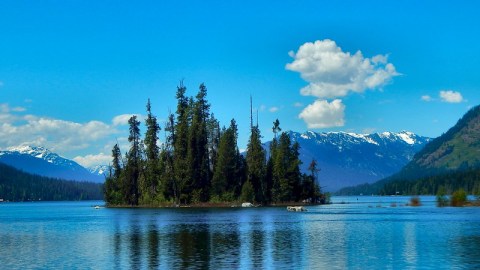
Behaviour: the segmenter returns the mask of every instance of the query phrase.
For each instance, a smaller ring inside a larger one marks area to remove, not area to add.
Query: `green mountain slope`
[[[36,201],[40,200],[44,201],[63,200],[103,200],[103,185],[97,183],[69,181],[45,177],[29,174],[2,163],[0,163],[0,199],[7,201]]]
[[[432,194],[441,185],[447,184],[452,188],[461,187],[471,191],[474,184],[480,180],[475,177],[470,177],[468,183],[464,183],[465,174],[477,176],[480,169],[480,106],[476,106],[470,110],[458,121],[456,125],[439,137],[431,141],[420,151],[413,158],[401,171],[391,176],[370,185],[367,184],[343,189],[338,192],[338,194],[346,195],[357,194],[394,194],[398,191],[402,194],[408,194],[417,193],[422,194],[427,193]],[[445,178],[450,178],[447,182]]]

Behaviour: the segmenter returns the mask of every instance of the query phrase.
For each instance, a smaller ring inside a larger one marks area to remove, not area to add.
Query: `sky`
[[[182,79],[189,95],[195,95],[201,82],[206,84],[212,113],[226,127],[233,117],[239,126],[239,148],[244,149],[248,143],[250,115],[250,95],[264,142],[271,139],[273,122],[279,118],[281,130],[328,132],[337,131],[362,133],[410,131],[427,137],[437,137],[453,126],[464,113],[480,103],[479,49],[480,39],[480,4],[475,1],[323,1],[93,1],[76,0],[65,1],[0,1],[0,150],[22,145],[42,146],[87,166],[109,163],[112,146],[118,142],[123,152],[128,151],[128,119],[132,114],[144,117],[147,98],[151,100],[153,114],[157,116],[162,126],[169,112],[174,112],[176,87]],[[162,129],[159,138],[164,141],[165,134]]]

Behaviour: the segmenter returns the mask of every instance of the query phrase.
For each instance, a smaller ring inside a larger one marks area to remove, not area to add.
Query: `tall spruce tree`
[[[191,180],[190,169],[188,157],[188,150],[189,142],[188,138],[189,128],[189,100],[185,95],[186,89],[182,81],[177,88],[176,96],[177,100],[176,123],[174,127],[173,156],[173,162],[175,182],[178,191],[176,199],[177,203],[188,203],[191,190],[189,185]]]
[[[237,140],[238,132],[236,123],[234,119],[232,119],[229,128],[224,130],[221,135],[218,153],[217,161],[212,181],[212,194],[221,197],[223,196],[225,200],[230,200],[239,195],[238,193],[242,184],[240,168],[241,164],[239,160],[240,156],[237,145]]]
[[[265,181],[266,171],[265,152],[262,146],[261,142],[261,138],[260,131],[257,125],[251,128],[251,133],[247,148],[246,162],[247,168],[247,179],[251,184],[254,190],[255,196],[255,201],[258,203],[266,203],[266,185]]]
[[[143,192],[142,196],[145,201],[143,203],[151,204],[157,195],[157,191],[159,179],[159,173],[158,169],[159,165],[159,148],[157,144],[158,142],[158,134],[160,130],[160,127],[155,116],[151,113],[151,106],[150,99],[148,99],[146,107],[147,111],[147,117],[145,121],[146,127],[147,129],[145,134],[144,145],[145,143],[146,161],[145,179],[142,192]]]
[[[138,205],[139,199],[139,193],[138,182],[140,177],[141,169],[141,150],[140,127],[139,129],[140,123],[134,114],[128,121],[129,127],[129,135],[128,140],[131,144],[130,148],[127,154],[126,175],[126,180],[127,186],[126,191],[128,192],[125,197],[128,204],[133,205]]]
[[[209,189],[211,177],[208,147],[207,121],[209,116],[209,112],[210,104],[206,101],[207,89],[204,84],[200,84],[199,91],[195,98],[195,102],[191,106],[191,125],[189,129],[189,142],[188,153],[189,163],[192,175],[192,189],[194,201],[208,201]]]
[[[112,150],[112,165],[110,168],[110,172],[107,177],[105,183],[105,200],[108,205],[126,204],[122,197],[121,191],[124,190],[123,186],[124,182],[121,178],[122,172],[122,168],[120,163],[121,161],[121,153],[117,143],[115,144]]]

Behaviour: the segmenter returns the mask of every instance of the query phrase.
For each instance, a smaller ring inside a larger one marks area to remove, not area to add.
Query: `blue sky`
[[[236,118],[240,130],[239,147],[245,148],[249,133],[249,95],[253,98],[264,140],[270,140],[272,122],[278,118],[283,130],[342,131],[364,133],[407,130],[426,136],[437,137],[450,128],[470,108],[480,103],[480,79],[478,75],[480,30],[479,4],[472,1],[372,1],[155,1],[37,1],[0,1],[0,149],[25,144],[41,145],[86,165],[108,162],[111,148],[117,140],[126,149],[126,116],[133,114],[145,114],[145,103],[150,97],[154,114],[161,120],[176,107],[175,93],[178,82],[183,79],[190,95],[195,95],[201,82],[206,84],[212,111],[222,124],[228,125],[231,118]]]

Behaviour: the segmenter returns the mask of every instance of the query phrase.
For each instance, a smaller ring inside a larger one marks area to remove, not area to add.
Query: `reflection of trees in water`
[[[228,230],[223,228],[215,230],[211,232],[211,266],[221,269],[225,269],[240,268],[240,245],[241,247],[240,238],[237,229],[237,224],[232,224]]]
[[[181,266],[183,268],[208,268],[210,256],[210,248],[209,229],[207,224],[193,225],[187,225],[183,224],[181,225],[177,225],[177,230],[172,233],[165,234],[165,237],[171,238],[174,243],[174,248],[176,248],[174,255],[175,258],[180,258]],[[179,268],[176,264],[173,268]]]
[[[457,265],[461,265],[465,266],[465,269],[480,269],[480,238],[479,234],[474,236],[463,236],[459,237],[456,241],[452,241],[450,244],[454,252],[454,256],[461,261],[456,262]]]
[[[130,248],[129,247],[130,255],[130,261],[131,265],[130,269],[140,269],[141,267],[142,257],[141,259],[142,251],[142,233],[139,226],[136,224],[134,224],[131,229],[129,236],[129,240]]]
[[[272,246],[273,258],[275,264],[275,268],[284,266],[285,265],[295,266],[300,266],[301,264],[300,260],[303,256],[304,251],[302,245],[303,239],[300,230],[294,230],[297,227],[293,226],[288,228],[279,228],[274,231],[272,235],[273,239],[272,240],[273,248]]]
[[[266,249],[265,244],[265,240],[264,231],[262,230],[252,230],[251,233],[250,238],[251,236],[250,243],[251,243],[250,254],[254,268],[258,268],[262,266],[264,256],[264,252]]]
[[[159,233],[157,229],[157,227],[155,223],[151,223],[148,227],[147,233],[148,243],[148,257],[149,269],[154,269],[158,268],[159,264],[159,251],[160,242]]]

